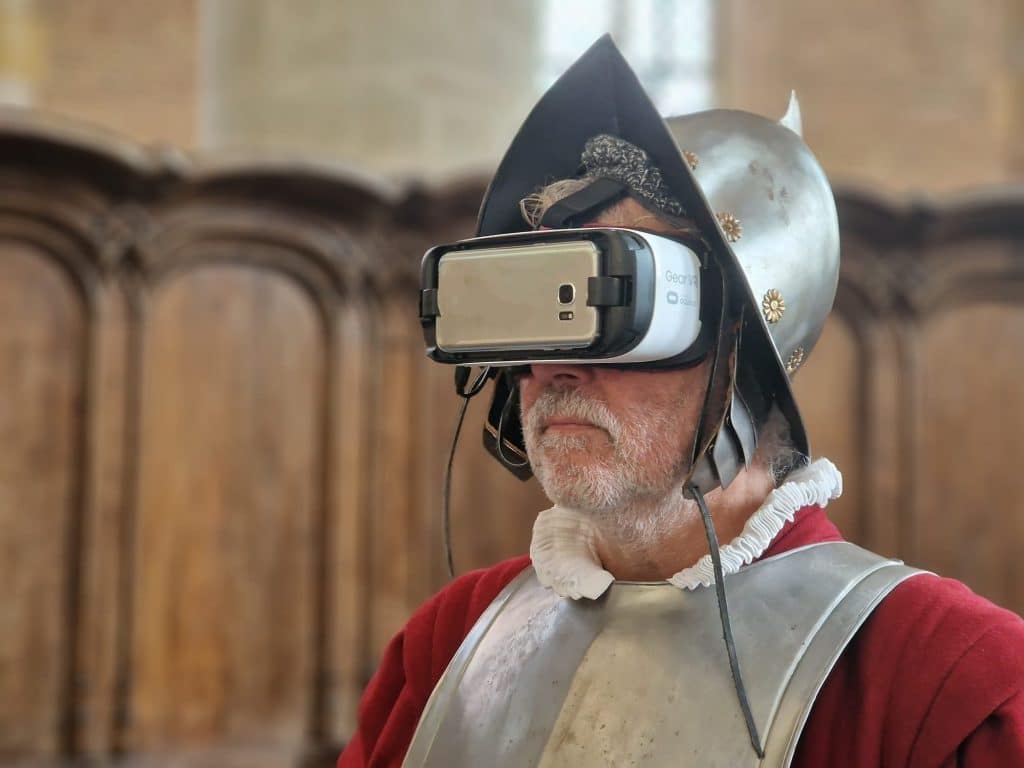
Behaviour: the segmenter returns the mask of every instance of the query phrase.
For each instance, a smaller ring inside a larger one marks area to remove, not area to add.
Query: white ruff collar
[[[597,599],[614,581],[613,575],[602,567],[596,551],[597,529],[587,514],[557,506],[539,513],[534,526],[530,553],[539,581],[563,597]],[[768,495],[764,503],[747,521],[740,535],[720,548],[723,574],[732,574],[761,555],[786,523],[792,521],[796,512],[809,505],[825,506],[842,494],[842,478],[836,467],[827,459],[822,458],[790,474],[786,482]],[[714,584],[711,555],[705,555],[695,563],[672,576],[667,581],[683,590]]]

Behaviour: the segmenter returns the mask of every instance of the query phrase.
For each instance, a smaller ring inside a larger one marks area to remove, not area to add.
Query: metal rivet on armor
[[[716,217],[722,228],[728,241],[732,243],[737,242],[742,236],[743,232],[741,223],[739,219],[730,213],[724,212],[718,212]]]
[[[697,154],[688,150],[684,150],[682,153],[685,159],[691,170],[696,170],[698,166],[699,162],[699,158]]]
[[[762,308],[765,319],[767,323],[772,324],[778,322],[782,317],[785,311],[786,307],[782,294],[775,288],[767,290],[762,300]]]
[[[803,347],[796,347],[790,355],[786,363],[786,370],[787,374],[792,375],[800,366],[804,360],[805,352]]]

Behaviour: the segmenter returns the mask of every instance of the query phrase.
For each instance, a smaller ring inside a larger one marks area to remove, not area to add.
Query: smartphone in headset
[[[538,348],[551,351],[577,349],[591,345],[601,331],[597,307],[587,305],[588,279],[600,275],[600,251],[593,241],[577,240],[551,244],[515,245],[449,253],[438,265],[438,318],[436,336],[438,346],[448,351],[475,352],[494,349],[517,350]]]

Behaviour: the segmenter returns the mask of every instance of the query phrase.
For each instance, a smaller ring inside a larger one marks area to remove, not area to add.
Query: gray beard
[[[682,497],[682,484],[689,463],[684,459],[663,462],[652,470],[649,465],[656,449],[651,443],[660,440],[670,417],[668,413],[652,414],[641,410],[620,422],[604,404],[581,395],[575,389],[545,391],[522,417],[524,437],[534,473],[546,494],[554,503],[586,514],[605,535],[630,548],[652,546],[663,533],[696,513],[696,505]],[[574,463],[572,456],[588,450],[596,435],[564,435],[541,433],[540,425],[554,416],[583,420],[603,429],[611,444],[611,457]]]
[[[623,548],[641,551],[656,546],[658,541],[664,538],[666,531],[673,530],[698,513],[695,503],[682,496],[682,479],[671,491],[659,498],[648,498],[636,499],[626,506],[618,507],[591,514],[594,523],[603,534],[619,543]]]

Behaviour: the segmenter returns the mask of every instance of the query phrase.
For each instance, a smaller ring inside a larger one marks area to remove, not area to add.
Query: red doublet
[[[793,768],[866,768],[879,766],[924,768],[1024,766],[1024,620],[977,596],[957,581],[922,575],[902,583],[879,606],[844,651],[819,694],[800,739]],[[421,607],[386,648],[380,667],[361,699],[358,730],[338,762],[339,768],[400,766],[428,697],[466,634],[501,589],[530,562],[522,557],[462,576]],[[841,540],[840,534],[819,506],[802,508],[765,551],[763,558],[812,543]]]

